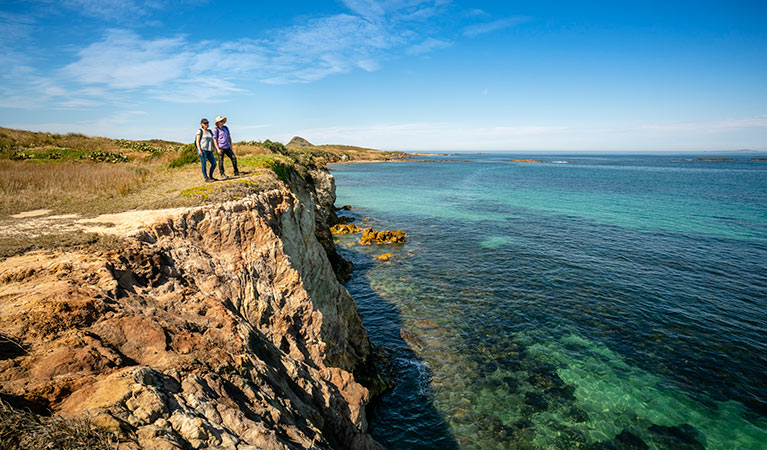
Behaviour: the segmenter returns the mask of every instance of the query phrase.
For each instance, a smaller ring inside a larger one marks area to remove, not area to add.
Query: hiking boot
[[[207,181],[212,182],[218,181],[219,180],[213,177],[209,177]]]
[[[210,182],[211,180],[210,178],[206,177],[204,178],[204,182]]]
[[[239,171],[235,171],[234,174],[234,176],[240,176],[240,172]]]

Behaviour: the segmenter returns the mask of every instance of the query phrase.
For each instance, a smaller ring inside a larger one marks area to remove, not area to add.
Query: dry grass
[[[44,417],[25,411],[15,409],[0,400],[0,450],[23,450],[58,449],[65,450],[114,449],[118,443],[116,437],[99,430],[86,419],[66,419],[58,417]]]
[[[237,156],[256,155],[261,155],[272,154],[272,152],[266,148],[262,146],[249,144],[240,143],[236,143],[232,146]]]
[[[106,199],[125,195],[140,186],[149,176],[148,170],[127,164],[103,164],[83,162],[62,162],[16,161],[0,160],[0,194],[4,198],[0,208],[0,215],[12,214],[28,210],[53,207],[72,202],[86,202],[98,199]]]
[[[100,137],[89,137],[78,133],[60,134],[9,129],[0,127],[0,159],[74,160],[89,159],[92,153],[113,153],[130,159],[143,161],[156,159],[175,152],[185,144],[155,139],[142,141],[132,140],[119,140]]]
[[[64,148],[74,148],[86,150],[105,150],[118,151],[119,148],[112,139],[97,137],[89,137],[78,133],[58,134],[42,132],[33,132],[21,130],[17,130],[0,127],[0,148],[14,146],[22,148],[49,148],[53,147]]]

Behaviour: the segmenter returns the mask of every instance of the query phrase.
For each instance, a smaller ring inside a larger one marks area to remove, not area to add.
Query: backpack
[[[204,137],[205,135],[205,134],[201,127],[200,129],[199,127],[198,131],[200,134],[201,140],[203,135]],[[197,147],[197,150],[201,150],[201,146],[197,146],[197,140],[196,137],[198,135],[195,135],[195,139],[194,140],[195,144]],[[215,138],[212,131],[210,130],[208,130],[213,138]]]

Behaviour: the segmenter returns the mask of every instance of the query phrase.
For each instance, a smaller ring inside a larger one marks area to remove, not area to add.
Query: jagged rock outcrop
[[[363,245],[378,244],[389,244],[404,243],[407,239],[406,233],[402,230],[385,230],[377,231],[371,228],[366,228],[362,230],[362,235],[359,243]]]
[[[121,434],[124,448],[228,448],[232,449],[381,448],[366,432],[365,406],[369,391],[355,380],[353,373],[368,371],[372,349],[352,298],[337,280],[324,247],[316,238],[325,236],[335,188],[326,172],[312,174],[314,186],[292,179],[292,192],[285,189],[264,192],[242,200],[179,211],[114,242],[112,248],[100,251],[70,250],[33,252],[0,262],[0,333],[23,349],[0,357],[0,396],[10,404],[48,409],[62,416],[90,415],[95,424]]]
[[[335,180],[330,173],[324,170],[312,170],[308,173],[309,185],[294,177],[291,181],[291,189],[306,201],[310,201],[315,205],[316,235],[317,239],[323,247],[339,281],[343,282],[349,279],[353,268],[351,263],[340,256],[336,249],[330,229],[334,225],[341,223],[335,209],[336,191]]]
[[[363,230],[355,224],[350,224],[338,223],[340,224],[333,225],[330,229],[331,233],[340,235],[347,234],[352,234],[361,232]]]

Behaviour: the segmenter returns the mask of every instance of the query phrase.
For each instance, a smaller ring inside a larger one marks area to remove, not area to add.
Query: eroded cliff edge
[[[233,448],[285,449],[308,448],[381,448],[368,434],[364,407],[370,395],[352,374],[369,372],[372,349],[353,300],[337,279],[331,260],[341,273],[344,261],[338,258],[327,230],[336,193],[331,175],[316,169],[303,178],[293,174],[290,185],[221,204],[164,212],[114,240],[113,248],[32,252],[0,262],[0,334],[21,346],[18,352],[4,352],[0,362],[1,395],[9,403],[69,417],[87,414],[96,425],[120,434],[123,448]]]

